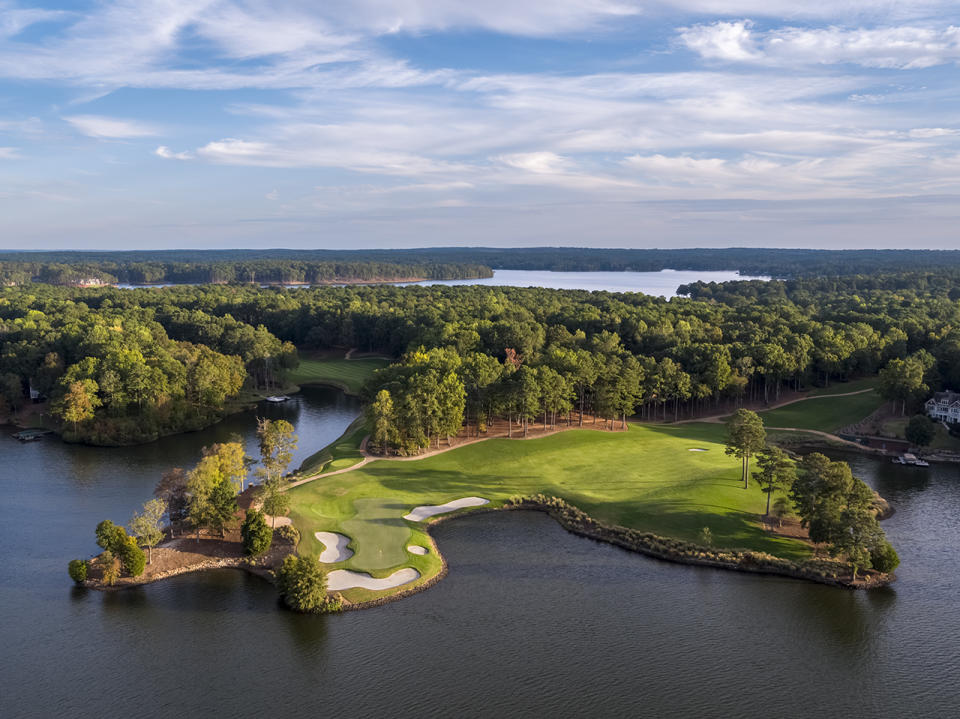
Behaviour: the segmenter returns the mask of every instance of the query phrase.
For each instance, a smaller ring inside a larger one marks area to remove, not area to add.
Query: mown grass
[[[960,451],[960,439],[949,434],[948,430],[941,425],[938,421],[935,425],[936,432],[935,437],[927,449],[938,450]],[[905,430],[910,418],[906,417],[889,420],[883,424],[883,435],[893,437],[900,439],[905,439]]]
[[[350,424],[344,434],[332,443],[305,459],[298,470],[299,474],[305,477],[313,475],[347,468],[361,462],[363,457],[360,447],[364,438],[367,434],[365,419],[361,416]]]
[[[364,521],[364,500],[379,500],[368,505],[388,509],[400,517],[416,505],[437,504],[472,495],[488,498],[495,507],[513,496],[540,493],[564,498],[602,522],[622,525],[665,536],[697,542],[703,527],[710,527],[715,547],[758,550],[794,560],[810,556],[806,543],[765,534],[758,520],[765,507],[765,496],[753,484],[749,490],[742,489],[739,461],[723,454],[724,426],[698,423],[675,426],[632,425],[624,434],[577,429],[534,440],[493,439],[416,461],[375,461],[359,469],[291,488],[291,517],[303,536],[297,551],[310,556],[318,556],[323,546],[312,536],[315,531],[338,531],[351,537],[355,556],[336,566],[385,576],[405,565],[420,570],[424,582],[440,570],[440,560],[432,553],[422,557],[406,553],[405,544],[431,546],[422,525],[404,521],[408,533],[392,532],[389,541],[395,550],[402,547],[406,561],[386,567],[368,565],[363,546],[383,541],[376,521]],[[347,599],[361,601],[390,592],[346,591]],[[707,452],[690,452],[690,448],[703,448]]]
[[[389,360],[381,358],[364,358],[347,360],[343,357],[309,357],[301,359],[298,367],[289,374],[289,381],[295,385],[316,384],[325,384],[335,386],[352,394],[359,394],[364,384],[372,375],[374,371],[389,365]]]
[[[776,409],[758,412],[765,424],[770,427],[806,429],[834,432],[843,427],[863,420],[883,404],[883,399],[874,391],[847,396],[814,395],[813,398],[793,403]],[[845,389],[851,393],[857,389]],[[846,388],[855,383],[849,383]]]

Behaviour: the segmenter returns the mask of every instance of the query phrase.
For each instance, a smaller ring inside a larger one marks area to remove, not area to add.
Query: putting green
[[[404,563],[408,558],[405,548],[411,533],[409,527],[402,518],[402,514],[407,510],[406,506],[393,499],[375,498],[355,499],[356,516],[340,523],[347,534],[353,538],[357,549],[353,559],[353,565],[369,570],[377,570],[386,569]]]

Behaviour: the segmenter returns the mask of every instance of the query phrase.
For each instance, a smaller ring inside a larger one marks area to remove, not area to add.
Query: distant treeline
[[[707,249],[609,249],[562,247],[514,248],[446,247],[436,248],[384,250],[172,250],[156,251],[0,252],[0,280],[19,283],[34,279],[54,283],[70,283],[89,278],[132,283],[243,282],[279,283],[395,280],[416,277],[427,279],[461,279],[490,276],[491,269],[570,271],[659,271],[665,269],[696,271],[738,271],[743,274],[784,278],[813,276],[826,277],[954,268],[960,269],[960,250],[828,250],[740,248]]]
[[[18,253],[15,260],[8,254],[0,254],[0,284],[15,285],[37,282],[59,285],[136,284],[222,284],[235,283],[280,284],[319,284],[415,280],[420,279],[443,280],[491,277],[492,269],[477,264],[424,262],[394,263],[361,260],[358,256],[354,261],[323,261],[275,259],[217,260],[208,261],[136,260],[115,256],[111,259],[88,258],[85,253]]]

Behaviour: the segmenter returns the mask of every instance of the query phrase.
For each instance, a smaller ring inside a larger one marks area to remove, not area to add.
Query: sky
[[[475,245],[491,246],[704,247],[708,246],[950,248],[960,247],[960,3],[955,0],[234,0],[98,0],[94,2],[0,2],[0,249],[345,248]]]

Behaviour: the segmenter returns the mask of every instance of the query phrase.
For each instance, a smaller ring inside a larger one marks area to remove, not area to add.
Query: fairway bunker
[[[425,547],[417,545],[408,545],[407,549],[410,553],[421,556],[427,555],[430,551]]]
[[[383,578],[375,578],[368,574],[349,570],[333,570],[327,576],[327,589],[333,591],[338,591],[356,588],[361,588],[375,591],[390,589],[415,581],[421,576],[417,570],[409,567],[400,569]]]
[[[317,531],[314,535],[319,542],[324,545],[324,550],[319,556],[320,563],[335,563],[347,560],[353,555],[353,551],[347,548],[351,538],[341,534],[332,532],[323,532]]]
[[[432,516],[449,512],[462,508],[478,506],[488,504],[489,500],[478,497],[467,497],[448,502],[441,505],[427,505],[415,507],[410,513],[406,514],[403,518],[414,522],[419,522]]]
[[[688,451],[693,452],[707,452],[708,450],[704,448],[689,448]]]

